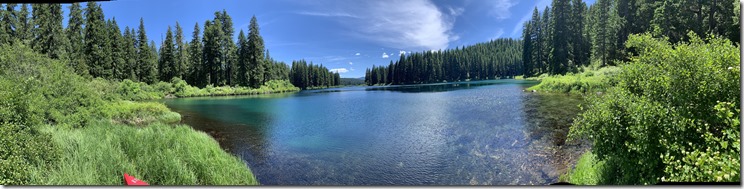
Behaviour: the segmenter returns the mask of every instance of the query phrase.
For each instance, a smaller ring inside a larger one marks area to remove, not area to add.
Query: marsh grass
[[[560,180],[573,184],[578,185],[594,185],[601,184],[600,181],[601,176],[600,175],[603,171],[605,167],[605,162],[597,159],[595,155],[590,152],[585,152],[579,159],[576,164],[574,169],[565,174],[560,176]]]
[[[108,104],[105,108],[107,114],[113,123],[121,123],[133,125],[143,125],[154,122],[171,123],[176,123],[180,121],[180,114],[170,111],[164,104],[156,102],[142,102],[122,101],[118,101]]]
[[[258,184],[257,180],[242,160],[223,151],[215,140],[203,132],[196,131],[185,125],[172,126],[161,123],[150,124],[146,127],[134,127],[102,121],[81,129],[62,129],[50,126],[41,127],[41,131],[52,135],[52,141],[63,151],[59,161],[47,169],[39,168],[34,169],[35,175],[44,175],[36,180],[38,184],[61,185],[123,185],[122,173],[127,173],[153,185],[253,185]]]
[[[585,71],[580,73],[571,73],[564,75],[558,75],[548,76],[544,74],[537,77],[527,78],[527,80],[538,80],[542,82],[527,89],[532,90],[552,92],[582,94],[594,92],[603,92],[613,86],[615,82],[612,78],[620,71],[620,68],[612,66],[614,67],[604,67],[596,70],[589,68],[584,68]]]

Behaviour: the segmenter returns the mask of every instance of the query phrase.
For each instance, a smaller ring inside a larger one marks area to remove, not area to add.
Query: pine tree
[[[17,16],[16,15],[17,20],[15,32],[16,36],[19,40],[25,44],[30,44],[30,42],[33,36],[32,33],[33,24],[27,4],[22,4]],[[78,8],[79,10],[79,5]]]
[[[83,21],[82,9],[79,3],[73,3],[70,7],[69,17],[66,31],[66,35],[69,43],[66,50],[69,55],[68,57],[70,66],[78,74],[85,77],[90,77],[88,65],[87,66],[86,61],[85,46],[86,44],[83,40]]]
[[[87,66],[89,68],[89,72],[92,77],[102,77],[104,69],[103,66],[106,56],[105,49],[107,39],[106,34],[106,27],[103,13],[100,6],[94,2],[88,2],[85,12],[85,24],[84,33],[85,37],[84,39],[85,45],[84,50]]]
[[[16,36],[14,28],[17,28],[16,24],[18,23],[17,14],[15,10],[16,4],[5,4],[5,10],[0,10],[0,24],[0,44],[13,44],[14,40]]]
[[[151,81],[151,84],[159,81],[158,79],[159,73],[157,67],[159,58],[158,52],[155,41],[151,39],[149,49],[150,50],[149,55],[148,66],[149,74],[146,80],[147,81]]]
[[[532,48],[533,38],[533,33],[532,35],[533,30],[532,28],[533,22],[531,21],[526,21],[528,22],[524,23],[523,30],[523,34],[522,36],[523,44],[522,58],[523,62],[523,71],[524,77],[531,77],[533,73],[532,72],[532,62],[533,64],[532,56],[533,46]]]
[[[126,54],[126,43],[127,39],[124,38],[118,25],[115,18],[112,19],[110,26],[109,37],[111,62],[110,63],[111,75],[110,79],[114,79],[121,80],[129,78],[129,76],[126,70],[128,66],[125,58]]]
[[[208,21],[205,24],[203,42],[203,59],[204,73],[206,73],[207,83],[215,86],[219,85],[222,62],[222,51],[220,44],[221,40],[220,38],[224,35],[222,29],[221,22],[217,21],[214,22]]]
[[[33,4],[34,8],[32,8],[35,14],[33,15],[36,34],[31,44],[32,44],[33,49],[54,59],[59,59],[64,53],[64,45],[65,43],[63,33],[62,22],[63,18],[61,4]],[[16,28],[17,19],[14,14],[11,21]],[[11,32],[9,36],[15,37],[15,32]]]
[[[554,28],[551,34],[552,56],[550,60],[550,74],[566,74],[566,68],[569,66],[568,61],[568,52],[565,47],[568,47],[568,37],[570,33],[568,25],[568,16],[571,12],[568,0],[553,0],[552,8],[553,8],[551,12],[553,13],[550,25]]]
[[[541,41],[540,39],[541,47],[541,56],[540,60],[541,60],[540,64],[543,69],[542,69],[541,73],[549,73],[550,71],[548,68],[550,67],[550,63],[552,48],[551,41],[552,43],[552,37],[553,27],[550,25],[551,21],[551,14],[550,9],[547,5],[543,11],[541,21],[542,21],[541,28]]]
[[[161,45],[158,65],[158,70],[160,81],[169,81],[176,76],[178,71],[177,68],[178,66],[176,60],[173,35],[170,25],[167,30],[165,39]]]
[[[258,88],[263,84],[264,78],[265,67],[263,61],[264,46],[264,42],[262,38],[259,33],[259,28],[256,17],[254,16],[250,20],[248,39],[248,50],[249,58],[248,64],[251,70],[250,73],[251,78],[250,81],[250,86],[254,88]]]
[[[197,21],[194,27],[194,30],[192,34],[192,39],[190,43],[189,50],[189,62],[190,66],[188,71],[189,75],[187,82],[193,85],[197,86],[202,87],[206,85],[206,79],[207,78],[203,77],[204,69],[202,65],[203,61],[203,57],[202,53],[203,47],[202,42],[200,38],[200,29]]]
[[[175,66],[175,77],[178,77],[182,79],[185,77],[187,68],[186,57],[186,48],[187,48],[184,42],[183,30],[178,22],[176,22],[175,29],[176,27],[175,41],[174,46],[175,44],[175,58],[176,62]]]
[[[244,86],[249,86],[250,82],[248,81],[250,80],[249,63],[250,55],[248,50],[249,46],[248,40],[245,35],[243,30],[241,30],[238,37],[238,52],[237,81],[239,85]]]
[[[138,68],[138,72],[137,70],[139,81],[151,84],[157,82],[156,63],[151,62],[154,56],[151,49],[148,45],[148,41],[145,29],[144,22],[143,18],[141,18],[138,30],[137,40]]]
[[[123,43],[124,53],[123,57],[124,59],[123,72],[122,78],[127,79],[134,81],[138,81],[136,70],[137,66],[137,50],[135,46],[136,40],[136,36],[133,29],[130,29],[127,25],[124,30],[124,35],[121,41]]]

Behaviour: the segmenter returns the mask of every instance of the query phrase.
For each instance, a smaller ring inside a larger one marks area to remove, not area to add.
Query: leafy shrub
[[[710,37],[707,44],[701,39],[693,34],[689,34],[690,42],[673,45],[663,39],[655,39],[647,34],[642,35],[631,35],[626,45],[639,51],[639,56],[633,57],[617,76],[617,85],[604,96],[590,97],[587,109],[573,124],[569,137],[573,139],[586,137],[593,141],[593,152],[599,160],[618,165],[612,170],[606,170],[614,173],[615,178],[606,179],[607,183],[630,184],[649,184],[661,181],[740,181],[740,121],[738,117],[740,110],[740,67],[739,48],[726,39]]]

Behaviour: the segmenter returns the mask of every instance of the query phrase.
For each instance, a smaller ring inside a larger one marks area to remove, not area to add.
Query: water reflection
[[[305,91],[289,95],[225,98],[175,99],[165,101],[174,110],[185,116],[183,122],[215,136],[225,149],[245,159],[262,184],[267,185],[488,185],[551,184],[574,162],[584,147],[578,143],[565,144],[565,137],[572,117],[579,111],[577,106],[581,99],[564,95],[551,95],[523,92],[524,88],[534,83],[512,80],[498,80],[481,82],[382,87],[355,87]]]

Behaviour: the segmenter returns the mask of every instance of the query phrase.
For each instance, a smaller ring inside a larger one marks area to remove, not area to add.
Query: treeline
[[[120,29],[115,18],[105,19],[101,5],[89,1],[84,9],[79,3],[73,3],[69,9],[69,19],[67,28],[62,28],[63,14],[61,4],[31,4],[31,12],[26,4],[21,5],[19,11],[16,4],[5,4],[0,7],[0,44],[8,44],[23,43],[31,46],[34,50],[53,58],[65,61],[78,74],[87,78],[102,78],[110,80],[129,80],[151,84],[161,81],[169,82],[174,78],[181,78],[191,85],[199,87],[214,86],[243,86],[258,88],[270,80],[295,80],[290,78],[291,68],[283,62],[279,62],[270,57],[264,45],[255,16],[251,19],[248,34],[241,29],[237,42],[233,42],[234,30],[232,20],[226,11],[215,12],[213,20],[206,20],[202,27],[195,23],[191,41],[186,41],[181,25],[176,21],[174,30],[170,25],[158,50],[154,41],[148,39],[142,17],[138,29],[127,27]],[[316,74],[329,75],[321,72],[308,72],[309,78],[322,77]],[[311,82],[309,86],[328,86],[328,84]]]
[[[636,54],[633,49],[626,49],[624,45],[629,35],[648,32],[656,36],[665,36],[673,43],[690,40],[686,32],[691,31],[700,36],[711,34],[722,36],[734,42],[739,42],[739,2],[735,0],[723,0],[701,1],[686,0],[682,1],[662,0],[598,0],[587,8],[586,3],[581,0],[553,0],[551,7],[547,7],[540,13],[536,7],[533,12],[532,19],[525,23],[523,31],[523,74],[528,77],[544,73],[553,74],[564,74],[568,72],[575,72],[579,67],[588,65],[592,62],[597,62],[601,65],[614,65],[614,60],[627,60],[630,54]]]
[[[313,65],[312,61],[309,66],[305,60],[300,60],[298,61],[293,61],[290,74],[292,79],[289,81],[294,85],[302,89],[305,89],[313,87],[327,87],[340,85],[340,74],[331,72],[325,67],[322,65]]]
[[[521,54],[522,44],[521,40],[509,39],[498,39],[487,42],[475,44],[471,46],[440,51],[432,51],[418,52],[407,55],[403,53],[396,62],[391,61],[388,66],[375,66],[366,70],[365,77],[365,81],[368,85],[383,84],[414,84],[450,81],[475,80],[480,80],[497,78],[510,77],[522,74],[521,64],[522,60]]]

